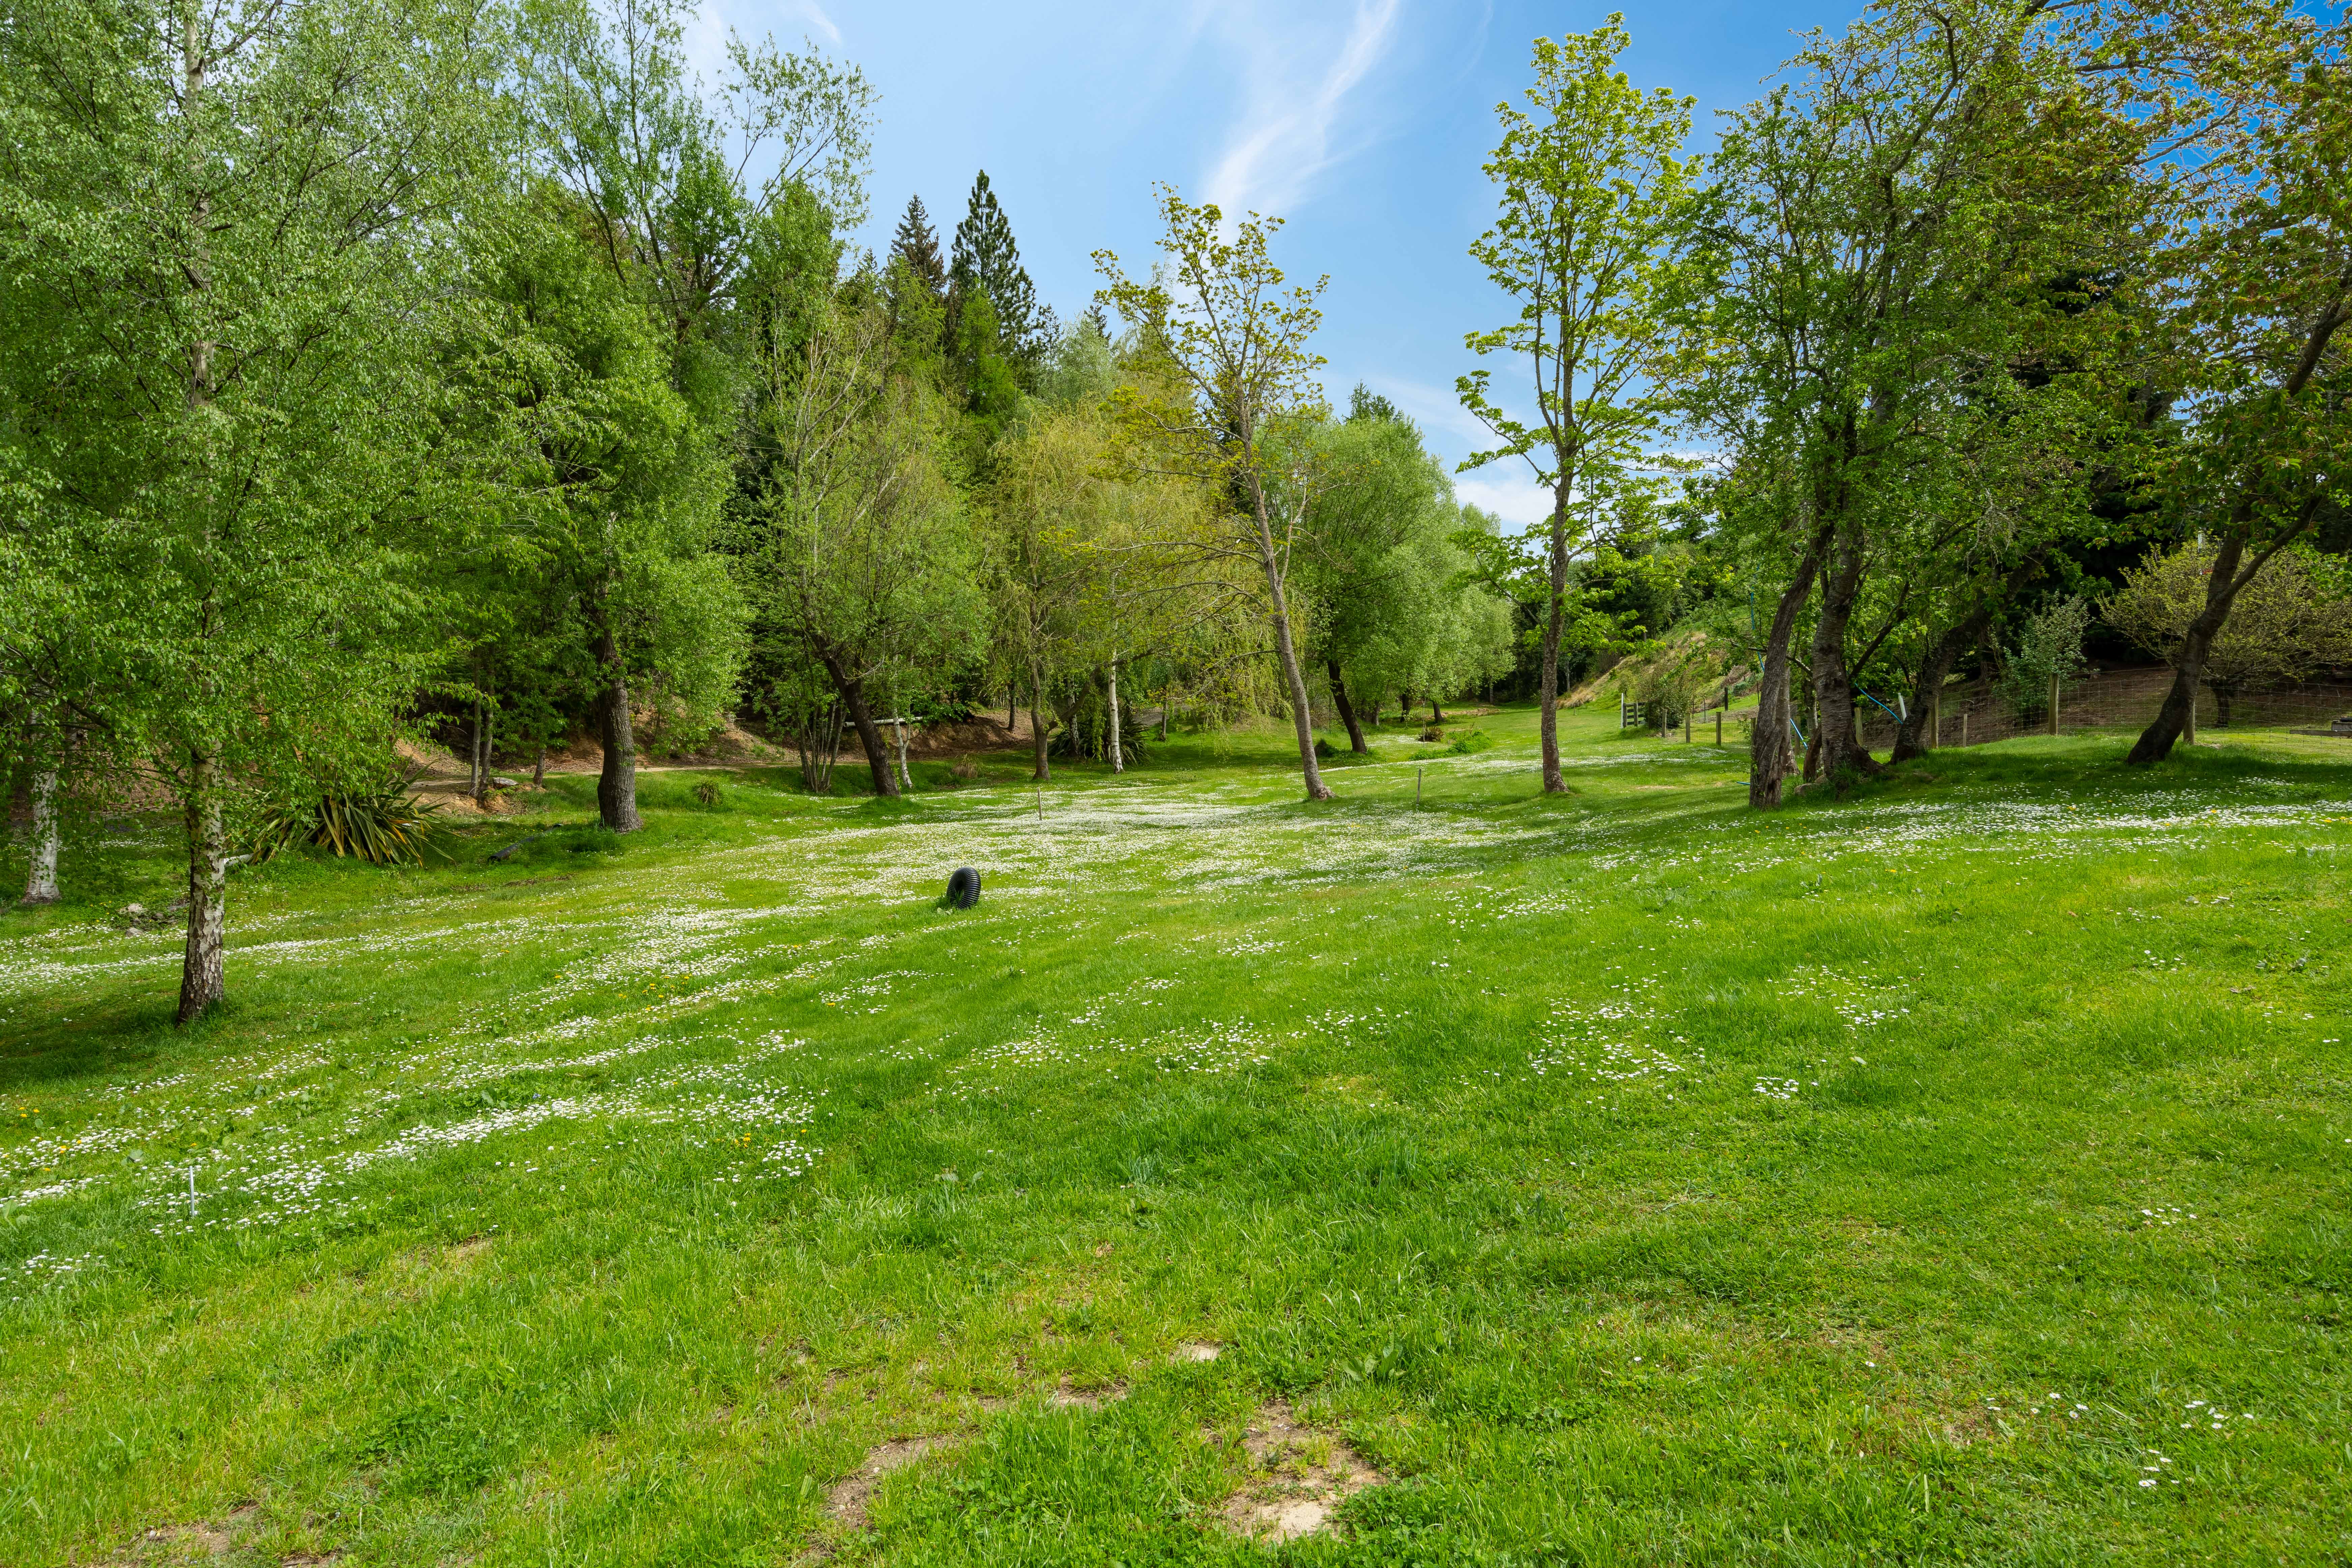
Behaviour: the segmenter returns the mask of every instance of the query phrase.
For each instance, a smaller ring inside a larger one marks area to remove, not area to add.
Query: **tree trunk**
[[[1376,731],[1380,724],[1379,714],[1383,705],[1383,699],[1375,694],[1371,708],[1366,721]]]
[[[2193,727],[2197,689],[2203,679],[2205,661],[2238,593],[2253,574],[2240,571],[2246,542],[2243,522],[2238,520],[2221,538],[2208,580],[2206,606],[2189,626],[2174,662],[2176,676],[2158,714],[2137,739],[2126,762],[2142,766],[2164,759],[2183,733]],[[2304,531],[2316,510],[2315,501],[2305,504],[2299,525],[2260,554],[2252,570],[2258,570],[2273,555]],[[2251,510],[2251,501],[2240,504],[2241,519]]]
[[[546,768],[547,750],[545,743],[541,742],[538,747],[532,782],[535,788],[543,786],[543,781]]]
[[[2317,513],[2319,496],[2305,499],[2294,525],[2262,552],[2251,571],[2239,573],[2257,501],[2252,479],[2242,489],[2228,527],[2223,531],[2207,584],[2207,606],[2189,626],[2175,665],[2177,676],[2159,712],[2135,742],[2126,763],[2143,766],[2166,758],[2185,730],[2194,731],[2196,690],[2207,656],[2240,590],[2270,557],[2310,528]],[[2340,272],[2334,295],[2309,329],[2304,352],[2281,389],[2288,399],[2304,392],[2324,356],[2335,331],[2344,323],[2346,297],[2352,289],[2352,266]]]
[[[1564,603],[1568,568],[1566,518],[1569,465],[1564,464],[1549,524],[1548,607],[1540,642],[1539,720],[1542,789],[1546,795],[1563,793],[1566,787],[1559,759],[1557,714],[1559,693],[1559,658],[1564,623]]]
[[[1315,753],[1307,692],[1292,637],[1281,563],[1275,543],[1262,489],[1253,481],[1252,493],[1256,513],[1256,539],[1261,563],[1269,588],[1276,655],[1288,693],[1307,795],[1310,800],[1328,800],[1333,795],[1322,780]]]
[[[1115,654],[1109,661],[1108,689],[1108,713],[1109,717],[1108,751],[1112,773],[1116,775],[1124,772],[1124,761],[1118,688],[1119,659]]]
[[[2236,689],[2234,682],[2226,680],[2209,680],[2207,684],[2214,698],[2216,708],[2214,728],[2228,728],[2231,721],[2231,703]]]
[[[1987,590],[1969,614],[1928,645],[1915,673],[1910,714],[1898,722],[1891,763],[1898,763],[1922,755],[1941,742],[1932,730],[1940,710],[1940,693],[1954,663],[1981,638],[1998,607],[2011,601],[2042,569],[2038,554],[2020,562],[2000,584]]]
[[[1033,783],[1050,782],[1051,774],[1047,728],[1039,711],[1044,705],[1042,666],[1033,663],[1031,669],[1031,702],[1029,710],[1032,730],[1034,761]]]
[[[491,752],[491,714],[487,701],[477,704],[475,761],[473,788],[473,796],[478,806],[487,808],[492,772]]]
[[[1774,809],[1781,804],[1783,781],[1794,765],[1789,650],[1795,625],[1811,591],[1812,584],[1830,539],[1827,528],[1815,532],[1782,595],[1769,631],[1760,667],[1758,716],[1751,736],[1751,772],[1749,803],[1754,809]]]
[[[188,917],[183,978],[176,1021],[181,1026],[191,1023],[225,997],[224,953],[226,845],[215,756],[200,751],[193,752],[184,821],[189,848]]]
[[[1169,740],[1172,701],[1169,689],[1163,685],[1162,699],[1162,721],[1160,740],[1164,743]]]
[[[21,903],[34,905],[58,902],[59,896],[57,877],[60,833],[56,800],[58,779],[57,767],[47,766],[35,773],[31,784],[32,810],[30,861],[27,880]]]
[[[1328,675],[1338,711],[1349,735],[1351,752],[1359,754],[1367,753],[1369,749],[1362,731],[1346,689],[1339,661],[1327,656],[1326,662]]]
[[[1008,681],[1008,713],[1006,727],[1009,731],[1015,728],[1017,721],[1017,688],[1014,683]]]
[[[184,819],[190,856],[187,933],[177,1024],[186,1026],[225,997],[224,956],[226,847],[215,754],[193,747]],[[194,127],[205,85],[205,56],[198,45],[198,6],[188,5],[182,16],[183,88],[181,109],[184,125]],[[199,296],[209,293],[208,240],[213,213],[208,193],[200,192],[193,205],[191,289]],[[208,407],[213,396],[211,342],[201,338],[191,343],[185,403],[193,414]],[[201,177],[197,137],[188,136],[192,174]],[[207,601],[205,620],[209,630],[211,605]]]
[[[898,797],[900,793],[887,748],[865,697],[862,678],[851,677],[835,652],[827,648],[820,656],[855,725],[866,757],[877,796]]]
[[[1430,698],[1432,711],[1431,723],[1435,724],[1441,724],[1445,721],[1440,707],[1439,701],[1433,692]]]
[[[629,695],[621,651],[599,605],[596,615],[598,636],[596,653],[603,683],[599,695],[598,715],[603,757],[597,793],[601,825],[620,834],[637,830],[644,826],[637,806],[635,787],[635,750]]]
[[[1811,673],[1816,703],[1815,748],[1818,753],[1818,776],[1834,779],[1843,770],[1876,773],[1881,769],[1862,744],[1855,715],[1856,698],[1846,658],[1846,634],[1858,596],[1865,562],[1863,539],[1857,528],[1839,530],[1834,568],[1823,575],[1822,603],[1812,639]],[[1808,777],[1815,776],[1816,770],[1809,765]]]

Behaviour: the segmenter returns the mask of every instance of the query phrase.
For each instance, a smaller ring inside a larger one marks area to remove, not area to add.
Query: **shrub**
[[[2014,712],[2021,721],[2048,715],[2051,681],[2071,679],[2084,667],[2083,645],[2091,615],[2086,602],[2077,595],[2054,601],[2026,621],[2015,647],[2009,650],[2000,687]]]
[[[723,799],[722,792],[717,784],[709,781],[704,781],[697,784],[693,788],[693,797],[700,805],[707,807],[716,807],[721,805]]]
[[[340,858],[347,854],[373,864],[421,863],[427,852],[436,850],[437,807],[413,795],[408,778],[394,776],[373,787],[327,791],[303,802],[279,802],[266,813],[253,840],[252,859],[258,864],[296,843],[331,848]]]

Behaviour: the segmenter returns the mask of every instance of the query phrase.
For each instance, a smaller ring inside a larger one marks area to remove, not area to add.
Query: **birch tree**
[[[188,1023],[225,996],[226,893],[234,793],[245,770],[364,763],[421,671],[418,549],[432,509],[424,330],[445,290],[443,237],[473,162],[500,142],[485,85],[497,71],[479,12],[463,0],[136,5],[26,0],[0,29],[0,312],[25,312],[46,328],[36,344],[15,339],[8,375],[25,450],[56,498],[38,546],[135,684],[141,735],[184,822],[189,917],[177,1016]]]

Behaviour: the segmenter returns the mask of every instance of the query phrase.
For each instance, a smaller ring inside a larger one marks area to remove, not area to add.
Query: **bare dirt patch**
[[[874,1490],[887,1474],[915,1462],[948,1441],[935,1435],[889,1440],[869,1450],[859,1468],[835,1484],[828,1497],[827,1512],[848,1530],[864,1529],[867,1521],[867,1507]]]
[[[1177,1363],[1209,1363],[1218,1359],[1222,1352],[1221,1344],[1209,1342],[1185,1342],[1180,1343],[1171,1358]]]
[[[228,1555],[237,1545],[237,1529],[254,1515],[257,1505],[247,1502],[231,1510],[225,1520],[219,1522],[203,1521],[150,1529],[142,1532],[129,1556],[111,1560],[120,1564],[184,1563],[200,1562]]]
[[[1125,1398],[1129,1391],[1125,1383],[1118,1382],[1093,1388],[1074,1389],[1066,1377],[1046,1398],[1047,1407],[1056,1409],[1097,1409],[1107,1404]]]
[[[1339,1438],[1299,1424],[1286,1403],[1276,1401],[1263,1407],[1244,1432],[1241,1441],[1250,1459],[1250,1479],[1227,1505],[1223,1514],[1228,1528],[1239,1534],[1276,1542],[1327,1531],[1337,1507],[1347,1498],[1384,1481],[1385,1478]]]

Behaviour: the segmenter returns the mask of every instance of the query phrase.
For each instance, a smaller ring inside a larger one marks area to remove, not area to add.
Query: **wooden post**
[[[1960,741],[1960,745],[1964,750],[1969,744],[1969,714],[1964,710],[1962,717],[1962,730]]]
[[[1716,715],[1716,744],[1719,749],[1723,744],[1724,710],[1718,709]]]
[[[1418,766],[1416,772],[1416,786],[1415,805],[1417,810],[1421,807],[1423,795],[1423,786],[1425,769]]]
[[[1685,738],[1686,745],[1692,742],[1692,715],[1686,708],[1685,719]]]
[[[2050,733],[2054,737],[2060,733],[2060,711],[2061,677],[2054,672],[2051,678],[2050,693]]]
[[[1621,689],[1621,721],[1620,724],[1621,731],[1628,725],[1628,717],[1627,694]]]

